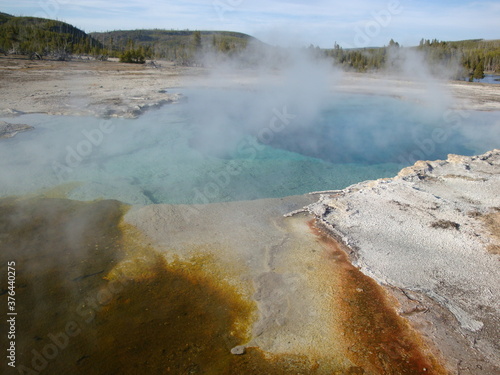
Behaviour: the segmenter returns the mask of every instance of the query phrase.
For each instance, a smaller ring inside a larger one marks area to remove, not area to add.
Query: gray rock
[[[20,132],[22,132],[34,129],[34,127],[28,125],[22,124],[12,124],[2,121],[0,121],[0,139],[5,138],[11,138],[13,137]]]

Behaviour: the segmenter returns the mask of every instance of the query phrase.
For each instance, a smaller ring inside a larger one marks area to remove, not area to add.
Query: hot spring
[[[500,145],[499,120],[498,113],[441,109],[431,106],[389,97],[330,93],[319,100],[292,93],[285,98],[253,89],[184,89],[187,100],[147,112],[136,119],[106,119],[29,114],[3,120],[8,122],[32,125],[36,129],[0,141],[0,196],[38,193],[55,188],[64,188],[69,198],[78,200],[115,199],[131,204],[198,204],[290,196],[321,190],[341,189],[360,181],[394,176],[402,168],[422,159],[428,160],[443,159],[450,153],[469,155],[482,153]]]

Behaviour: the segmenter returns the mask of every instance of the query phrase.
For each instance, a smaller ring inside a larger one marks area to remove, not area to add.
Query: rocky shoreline
[[[419,161],[414,166],[403,169],[395,178],[362,182],[337,192],[323,194],[317,202],[304,209],[314,215],[324,229],[346,246],[353,264],[391,291],[401,303],[400,313],[414,323],[440,350],[454,373],[491,374],[500,371],[499,323],[500,275],[498,271],[500,222],[500,150],[493,150],[482,155],[470,157],[451,155],[444,161]]]

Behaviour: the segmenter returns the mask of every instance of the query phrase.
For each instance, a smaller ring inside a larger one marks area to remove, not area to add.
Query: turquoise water
[[[70,191],[70,198],[84,200],[111,198],[134,204],[168,203],[177,204],[193,204],[287,196],[322,190],[339,189],[364,180],[393,176],[402,168],[419,159],[443,159],[449,153],[473,155],[500,146],[499,116],[497,112],[454,112],[432,109],[387,97],[355,95],[332,95],[308,102],[302,98],[285,100],[251,91],[202,89],[185,91],[188,101],[145,113],[137,119],[98,119],[94,118],[40,115],[25,115],[3,121],[34,125],[36,130],[19,134],[11,139],[0,140],[0,196],[26,194],[74,182],[80,183]]]

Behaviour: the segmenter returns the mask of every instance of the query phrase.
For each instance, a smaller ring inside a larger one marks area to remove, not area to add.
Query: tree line
[[[231,56],[246,49],[248,42],[252,38],[245,34],[232,32],[212,31],[170,30],[151,29],[149,30],[123,30],[108,32],[94,33],[90,34],[104,45],[110,56],[119,57],[124,61],[132,54],[148,59],[162,59],[176,62],[182,65],[193,65],[202,62],[202,56],[209,54],[218,54]]]
[[[0,12],[0,53],[28,55],[32,58],[42,58],[46,57],[63,60],[73,55],[90,55],[103,61],[109,57],[118,57],[122,62],[143,63],[148,59],[163,59],[176,62],[181,65],[199,65],[209,56],[214,62],[223,59],[235,59],[242,65],[256,65],[267,56],[271,54],[275,57],[275,61],[285,62],[287,53],[285,49],[270,46],[260,42],[248,35],[235,32],[212,31],[170,30],[159,29],[115,31],[88,34],[64,22],[32,17],[16,17]],[[483,78],[485,72],[500,72],[500,40],[470,40],[450,42],[422,39],[417,47],[405,47],[391,39],[387,46],[376,48],[344,49],[337,43],[330,49],[323,49],[311,45],[307,50],[316,57],[330,59],[332,63],[348,71],[364,72],[377,71],[396,71],[398,67],[397,60],[407,52],[418,52],[435,73],[452,72],[451,78],[472,80]],[[250,50],[250,41],[254,41]]]
[[[500,40],[487,41],[483,40],[471,40],[450,42],[422,39],[418,46],[404,48],[392,39],[387,46],[380,48],[348,49],[343,49],[336,42],[333,49],[320,50],[325,56],[333,59],[336,64],[347,70],[359,72],[376,71],[384,70],[389,71],[395,70],[394,57],[405,51],[417,51],[432,70],[437,74],[444,71],[451,72],[452,78],[473,80],[484,78],[484,72],[500,72]]]

